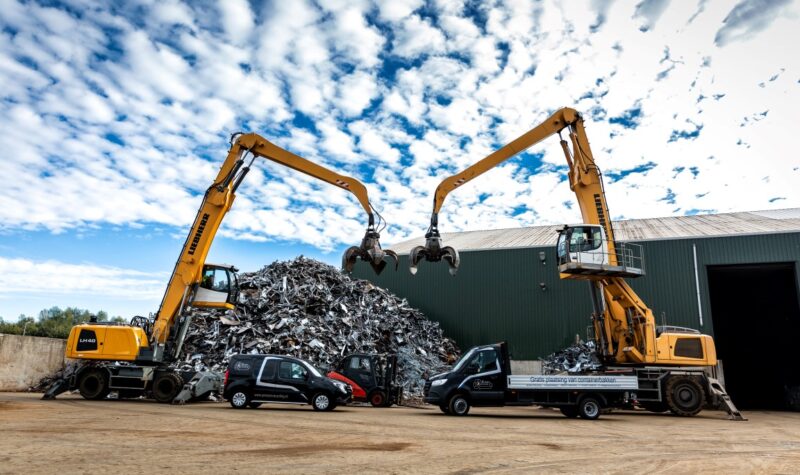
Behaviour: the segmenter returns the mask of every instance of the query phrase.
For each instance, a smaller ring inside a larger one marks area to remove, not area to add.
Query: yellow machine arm
[[[607,265],[613,268],[618,266],[618,254],[603,187],[601,173],[594,161],[584,127],[582,116],[574,109],[563,107],[542,123],[464,170],[443,180],[435,191],[431,221],[426,237],[426,245],[413,248],[408,256],[412,275],[421,260],[435,261],[445,260],[449,263],[451,274],[455,275],[460,259],[456,250],[451,247],[443,247],[438,228],[438,216],[447,194],[528,148],[551,136],[568,130],[569,144],[563,137],[560,141],[568,166],[569,186],[576,195],[584,224],[600,225],[605,232]],[[668,338],[657,338],[653,313],[620,275],[606,270],[597,273],[561,274],[561,278],[587,280],[591,281],[594,309],[594,325],[602,356],[608,361],[619,363],[649,363],[662,362],[671,353]],[[709,356],[702,361],[692,360],[681,361],[669,360],[669,364],[707,364],[716,358],[711,338],[703,334],[703,344],[711,347],[704,354]]]
[[[392,251],[380,249],[378,232],[375,228],[375,218],[366,187],[357,179],[339,174],[283,149],[254,133],[233,136],[231,148],[212,185],[208,188],[175,267],[155,319],[151,339],[152,345],[163,347],[177,318],[190,300],[194,290],[199,283],[208,252],[220,225],[233,203],[236,191],[249,170],[254,158],[261,157],[319,179],[354,194],[369,217],[367,233],[360,247],[351,248],[347,257],[352,262],[358,257],[368,260],[378,272],[384,267],[383,256],[397,257]],[[253,155],[248,164],[244,164],[248,153]]]

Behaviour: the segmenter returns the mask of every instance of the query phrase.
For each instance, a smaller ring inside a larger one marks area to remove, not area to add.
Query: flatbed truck
[[[684,409],[677,415],[695,415],[704,407],[711,405],[715,407],[720,404],[714,379],[706,375],[701,368],[693,367],[607,367],[602,370],[578,374],[542,375],[512,375],[507,342],[475,347],[464,354],[450,371],[432,376],[425,382],[424,399],[426,403],[437,405],[444,414],[460,416],[467,415],[471,407],[534,406],[558,408],[567,417],[594,420],[607,408],[631,408],[638,406],[656,412],[666,412],[673,403]],[[683,381],[687,388],[666,384],[670,379]]]

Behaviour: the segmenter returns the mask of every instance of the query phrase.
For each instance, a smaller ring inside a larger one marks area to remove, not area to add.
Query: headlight
[[[446,383],[447,379],[440,379],[432,381],[431,386],[432,387],[440,386]]]
[[[348,389],[348,385],[345,384],[341,382],[334,382],[334,385],[341,391],[346,393]]]

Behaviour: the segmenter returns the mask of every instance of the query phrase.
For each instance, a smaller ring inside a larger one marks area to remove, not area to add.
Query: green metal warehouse
[[[653,311],[658,324],[692,327],[715,337],[719,359],[723,361],[727,389],[741,407],[784,407],[788,398],[800,397],[800,357],[800,304],[797,274],[800,263],[800,208],[792,209],[617,221],[614,232],[618,241],[637,243],[643,247],[646,275],[629,283]],[[400,254],[400,270],[375,276],[366,264],[358,264],[353,275],[367,279],[402,296],[436,322],[463,348],[503,340],[509,341],[514,360],[534,360],[571,344],[577,335],[586,340],[591,310],[588,283],[559,279],[555,263],[555,245],[559,225],[443,234],[443,244],[455,247],[462,257],[457,276],[450,276],[446,263],[421,263],[416,277],[408,273],[408,252],[414,246],[424,244],[423,237],[389,246]]]

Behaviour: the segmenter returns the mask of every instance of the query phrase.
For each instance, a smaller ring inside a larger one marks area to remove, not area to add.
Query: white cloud
[[[136,300],[156,299],[164,292],[166,275],[141,272],[135,270],[89,264],[73,264],[51,260],[42,261],[14,258],[7,258],[0,256],[0,297],[22,294],[89,295]]]
[[[798,166],[790,153],[800,74],[800,59],[774,46],[794,42],[798,25],[797,2],[742,15],[759,2],[720,3],[606,2],[505,2],[478,5],[479,15],[470,17],[461,1],[350,2],[344,0],[277,2],[258,7],[246,1],[219,2],[212,6],[175,2],[147,2],[108,9],[99,4],[79,17],[59,8],[4,0],[0,25],[0,146],[0,173],[11,178],[0,191],[0,229],[64,231],[108,224],[166,224],[183,234],[227,150],[229,133],[242,129],[257,131],[277,144],[336,170],[366,181],[372,198],[392,225],[383,236],[387,242],[425,231],[432,192],[441,179],[460,170],[533,127],[562,105],[582,110],[597,163],[606,171],[610,207],[615,216],[633,217],[798,206]],[[352,195],[271,163],[257,163],[220,232],[244,240],[301,242],[328,249],[358,241],[364,225],[363,213]],[[579,221],[573,197],[557,168],[565,163],[556,139],[551,138],[528,153],[483,176],[449,196],[441,222],[445,231]],[[636,128],[608,121],[639,110]],[[544,169],[537,171],[534,153],[543,153]],[[697,137],[686,135],[702,126]]]

